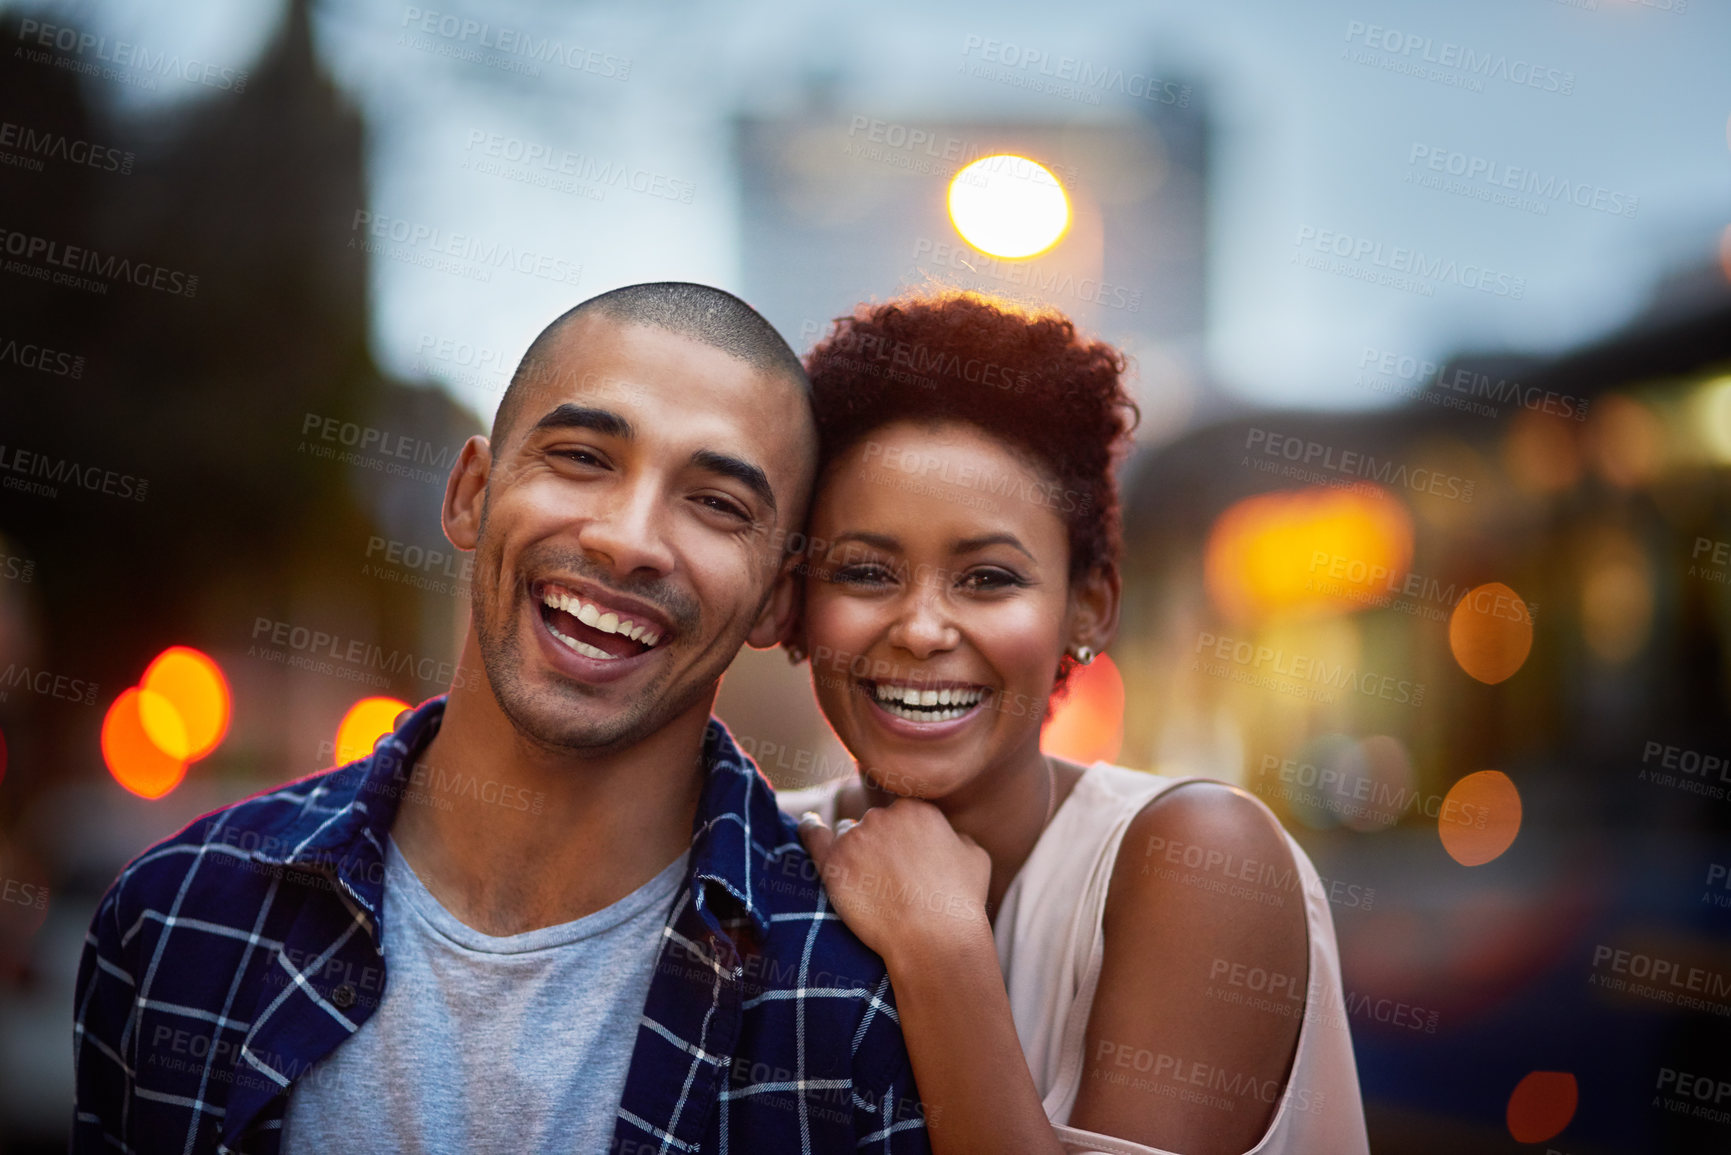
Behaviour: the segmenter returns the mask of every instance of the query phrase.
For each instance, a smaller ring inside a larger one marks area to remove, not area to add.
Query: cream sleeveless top
[[[1178,784],[1203,779],[1162,777],[1101,762],[1089,766],[1058,810],[1006,892],[993,929],[1017,1033],[1047,1115],[1069,1155],[1176,1155],[1168,1151],[1067,1126],[1083,1078],[1085,1034],[1103,961],[1103,920],[1108,889],[1120,844],[1132,819],[1153,799]],[[1304,1014],[1291,1072],[1268,1130],[1246,1155],[1368,1155],[1368,1141],[1342,990],[1338,948],[1324,889],[1309,858],[1288,833],[1285,837],[1302,885],[1309,945],[1309,981]],[[777,792],[781,808],[795,817],[814,809],[832,826],[842,779],[804,790]]]

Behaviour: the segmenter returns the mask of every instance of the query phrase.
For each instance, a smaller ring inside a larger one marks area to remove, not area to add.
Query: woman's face
[[[1041,723],[1059,663],[1070,640],[1069,547],[1055,486],[1002,443],[964,422],[930,426],[900,421],[874,431],[835,461],[821,481],[812,520],[813,554],[805,586],[804,633],[820,707],[870,780],[892,793],[935,799],[953,793],[990,767],[1037,754]]]

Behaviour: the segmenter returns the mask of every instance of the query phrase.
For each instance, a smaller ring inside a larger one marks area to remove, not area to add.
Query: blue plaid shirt
[[[383,843],[419,752],[443,719],[443,697],[423,703],[371,756],[208,814],[130,863],[104,897],[87,938],[76,987],[76,1151],[277,1152],[294,1083],[356,1031],[378,1006],[388,983],[378,924],[385,878]],[[703,751],[707,771],[691,845],[689,874],[666,923],[615,1126],[612,1155],[698,1151],[747,1155],[849,1151],[928,1153],[929,1144],[886,972],[832,911],[791,822],[777,811],[772,792],[718,721],[710,720]]]

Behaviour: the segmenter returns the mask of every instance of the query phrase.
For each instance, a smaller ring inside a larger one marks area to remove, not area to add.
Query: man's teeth
[[[880,706],[893,715],[916,721],[942,721],[958,718],[967,713],[983,696],[986,690],[982,687],[923,689],[917,687],[876,684],[873,688],[873,696]]]
[[[660,634],[648,626],[636,623],[629,619],[621,619],[616,613],[603,610],[572,595],[550,590],[543,593],[543,603],[549,607],[570,614],[584,624],[604,632],[621,635],[650,648],[659,641]],[[606,658],[613,657],[596,648],[559,635],[562,640],[571,644],[586,656]]]
[[[549,626],[549,630],[558,641],[582,655],[594,659],[606,661],[616,660],[616,656],[589,644],[565,635],[556,628]]]

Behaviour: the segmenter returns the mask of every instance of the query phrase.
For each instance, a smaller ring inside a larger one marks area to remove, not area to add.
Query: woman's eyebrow
[[[973,553],[993,545],[1007,545],[1019,551],[1033,561],[1035,556],[1013,534],[1001,532],[959,540],[952,545],[952,553]]]
[[[887,552],[897,552],[900,547],[899,541],[891,535],[860,531],[850,531],[839,535],[833,540],[832,545],[837,545],[849,542],[857,542]]]

